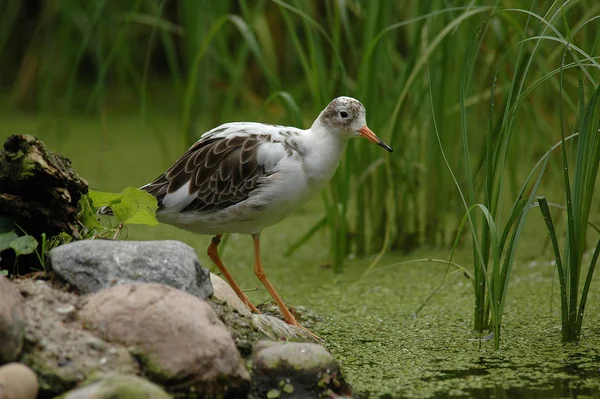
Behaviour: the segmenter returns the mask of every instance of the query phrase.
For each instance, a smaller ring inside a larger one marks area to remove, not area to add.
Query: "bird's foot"
[[[298,327],[306,332],[311,336],[318,341],[325,341],[307,328],[298,323],[295,318],[289,319],[289,321],[286,317],[285,323]]]
[[[245,300],[244,298],[241,298],[244,304],[249,308],[251,312],[256,314],[260,314],[262,313],[246,296]]]

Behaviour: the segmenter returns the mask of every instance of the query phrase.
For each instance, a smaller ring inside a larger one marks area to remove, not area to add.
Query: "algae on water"
[[[325,338],[330,349],[339,360],[349,382],[360,397],[411,397],[415,398],[494,395],[505,394],[509,396],[530,397],[561,396],[570,393],[600,395],[600,342],[597,338],[600,331],[600,308],[594,299],[600,296],[598,278],[593,284],[581,342],[577,344],[562,344],[561,339],[560,307],[552,262],[521,262],[515,269],[505,312],[501,350],[495,351],[490,338],[473,331],[472,313],[473,299],[470,281],[463,275],[457,273],[448,277],[442,287],[418,314],[414,313],[445,277],[446,268],[424,264],[392,268],[373,273],[353,285],[354,274],[360,275],[358,268],[321,289],[328,300],[319,299],[317,295],[309,296],[313,308],[325,316],[326,321],[315,326],[316,333]],[[391,256],[381,264],[392,263],[395,259]]]

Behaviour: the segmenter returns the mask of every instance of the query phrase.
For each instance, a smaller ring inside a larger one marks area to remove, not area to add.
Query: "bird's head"
[[[366,123],[366,113],[365,108],[362,103],[355,99],[350,97],[338,97],[331,101],[328,105],[321,113],[313,126],[317,125],[335,134],[338,134],[343,137],[354,137],[361,136],[377,144],[391,153],[393,149],[385,143],[370,130]]]

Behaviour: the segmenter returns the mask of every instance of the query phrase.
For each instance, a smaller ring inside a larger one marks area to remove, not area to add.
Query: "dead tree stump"
[[[77,221],[78,203],[82,195],[88,192],[87,182],[78,176],[72,168],[70,160],[51,151],[36,137],[28,135],[12,135],[6,141],[0,153],[0,215],[9,218],[28,234],[38,238],[44,233],[49,237],[65,232],[75,238],[79,238]]]

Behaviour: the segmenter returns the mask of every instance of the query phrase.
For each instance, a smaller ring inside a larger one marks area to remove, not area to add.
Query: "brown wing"
[[[248,198],[251,192],[259,186],[259,178],[270,174],[265,171],[265,167],[257,162],[258,145],[265,140],[260,136],[238,136],[236,137],[214,138],[197,142],[169,169],[155,180],[141,188],[158,198],[159,209],[164,207],[163,202],[164,198],[190,182],[190,194],[195,194],[195,199],[181,211],[181,212],[208,211],[222,209],[238,203]]]

